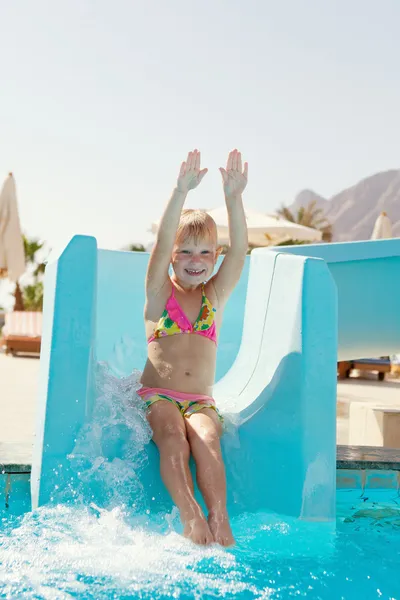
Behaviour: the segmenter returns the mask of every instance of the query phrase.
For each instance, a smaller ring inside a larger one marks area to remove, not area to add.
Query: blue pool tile
[[[0,506],[1,510],[5,510],[7,514],[14,515],[19,515],[31,510],[30,485],[30,478],[29,474],[9,474],[1,476],[4,478],[4,482],[0,483],[1,487],[0,500]]]
[[[365,471],[355,470],[351,469],[344,469],[337,471],[336,479],[337,483],[337,489],[342,489],[361,490],[364,488],[365,480]]]
[[[371,490],[382,489],[399,490],[399,471],[390,471],[368,470],[366,473],[365,485],[365,489]]]
[[[5,474],[0,474],[0,511],[4,509],[5,507],[5,493],[6,481],[7,475]]]

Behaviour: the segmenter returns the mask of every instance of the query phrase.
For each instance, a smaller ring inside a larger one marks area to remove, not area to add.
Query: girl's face
[[[177,279],[185,286],[197,286],[211,277],[218,255],[216,243],[210,237],[203,240],[188,239],[179,243],[175,243],[172,256],[172,266]]]

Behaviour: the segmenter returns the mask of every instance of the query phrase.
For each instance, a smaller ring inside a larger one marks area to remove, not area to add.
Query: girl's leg
[[[194,496],[192,477],[189,468],[190,448],[187,438],[185,422],[178,408],[173,403],[161,400],[150,406],[148,413],[148,419],[153,432],[153,439],[158,447],[160,454],[160,469],[162,478],[174,502],[179,508],[182,522],[184,526],[184,535],[197,544],[208,544],[214,541],[209,526],[201,509]]]
[[[226,546],[234,544],[234,540],[230,526],[226,505],[226,484],[225,471],[220,444],[220,438],[222,431],[222,426],[214,409],[206,408],[189,416],[186,420],[187,435],[192,453],[196,463],[197,475],[197,482],[206,504],[209,512],[208,521],[215,541],[221,545]]]

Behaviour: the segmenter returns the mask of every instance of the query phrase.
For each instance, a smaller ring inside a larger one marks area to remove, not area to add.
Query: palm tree
[[[25,260],[26,266],[35,266],[33,273],[34,281],[31,285],[27,285],[22,289],[17,281],[14,293],[15,300],[14,311],[18,311],[29,310],[38,311],[42,310],[43,304],[43,284],[40,280],[40,276],[43,275],[45,268],[45,263],[37,262],[36,256],[39,251],[44,247],[44,243],[36,239],[29,239],[23,234],[24,251],[25,255]]]
[[[44,246],[44,242],[40,242],[39,240],[35,239],[28,239],[24,234],[23,236],[25,259],[27,265],[37,265],[33,273],[36,278],[40,274],[44,273],[45,263],[37,263],[36,256],[37,252],[41,250]]]
[[[277,213],[288,221],[293,222],[308,227],[322,231],[322,240],[325,242],[331,242],[333,237],[333,231],[331,223],[327,219],[324,214],[324,212],[321,208],[317,208],[315,199],[305,206],[301,206],[294,214],[287,206],[282,205]]]
[[[43,281],[37,281],[32,284],[25,286],[23,290],[23,297],[24,309],[30,311],[43,311]]]
[[[132,243],[133,244],[129,244],[125,249],[126,251],[137,252],[144,252],[146,251],[144,246],[142,244],[138,244]]]
[[[14,292],[14,297],[15,299],[13,311],[21,311],[25,310],[22,291],[18,282],[17,281],[16,286]]]

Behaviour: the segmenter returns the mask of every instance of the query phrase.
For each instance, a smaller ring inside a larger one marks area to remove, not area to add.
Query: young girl
[[[215,372],[218,333],[221,325],[224,307],[241,274],[248,247],[247,229],[241,195],[246,186],[248,167],[246,162],[242,170],[241,153],[234,149],[229,155],[226,169],[220,168],[229,220],[230,247],[217,274],[211,278],[219,253],[216,224],[206,212],[199,210],[182,210],[188,192],[198,186],[208,170],[200,170],[200,152],[193,150],[182,164],[177,183],[160,222],[157,238],[150,257],[146,280],[145,328],[148,339],[148,359],[141,378],[142,388],[137,392],[147,404],[149,422],[153,432],[153,439],[159,449],[161,476],[174,502],[179,508],[185,535],[197,544],[219,543],[225,547],[234,543],[226,507],[226,489],[225,474],[219,439],[222,432],[222,419],[216,407],[212,394]],[[197,482],[208,510],[208,520],[195,498],[189,463],[190,453],[196,462]],[[169,277],[170,262],[173,273]]]

